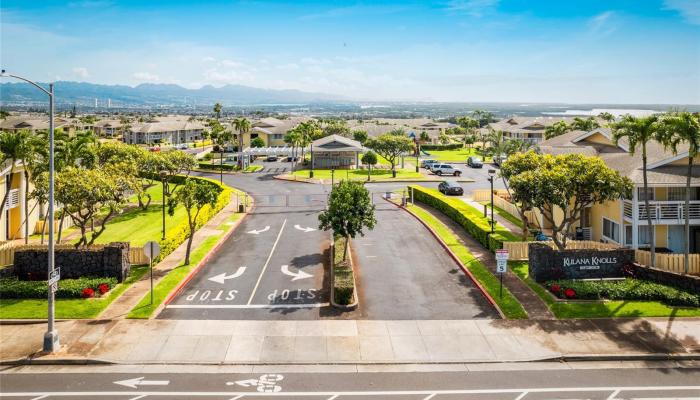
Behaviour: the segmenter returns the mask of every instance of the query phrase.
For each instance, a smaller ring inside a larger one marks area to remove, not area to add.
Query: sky
[[[16,0],[1,0],[0,5],[0,62],[6,70],[40,81],[65,80],[109,84],[173,83],[190,88],[235,84],[274,89],[295,89],[339,95],[349,99],[369,101],[534,102],[657,104],[700,104],[700,0],[454,0],[438,2],[392,1],[343,2],[339,1],[218,1]]]

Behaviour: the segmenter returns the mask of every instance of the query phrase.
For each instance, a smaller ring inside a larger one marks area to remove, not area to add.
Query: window
[[[649,226],[639,226],[638,229],[638,244],[641,245],[649,245],[650,243],[650,233]]]
[[[620,243],[620,228],[619,224],[613,221],[603,217],[603,237],[607,239],[615,242]]]
[[[668,190],[668,201],[685,201],[686,187],[669,187]],[[690,196],[690,200],[697,200],[698,195],[697,194],[697,188],[691,188]]]
[[[279,140],[283,139],[283,135],[281,134],[273,134],[272,137],[273,140]]]
[[[645,201],[648,197],[648,200],[652,201],[655,199],[654,192],[654,188],[647,188],[646,193],[644,189],[645,188],[638,188],[638,201]]]

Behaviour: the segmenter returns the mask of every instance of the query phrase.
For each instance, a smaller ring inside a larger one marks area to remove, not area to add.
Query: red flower
[[[574,289],[570,288],[567,288],[564,292],[565,297],[568,299],[572,299],[576,297],[576,293]]]
[[[95,292],[92,288],[88,287],[86,288],[84,288],[82,292],[82,297],[85,298],[93,298],[95,294]]]
[[[550,286],[550,291],[555,294],[559,294],[561,292],[561,288],[559,284],[558,284],[555,283]]]
[[[103,283],[98,286],[98,290],[101,296],[102,295],[103,295],[109,291],[110,289],[109,285],[105,283]]]

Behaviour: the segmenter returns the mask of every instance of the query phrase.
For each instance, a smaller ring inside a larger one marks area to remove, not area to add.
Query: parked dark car
[[[289,162],[296,161],[294,162],[298,161],[298,157],[287,156],[285,160],[288,162]]]
[[[273,162],[278,161],[278,157],[275,155],[270,155],[265,158],[266,163],[267,162]]]
[[[444,181],[439,184],[438,188],[440,192],[449,195],[464,195],[464,190],[458,183],[449,181]]]
[[[499,167],[503,164],[503,162],[507,161],[508,157],[507,155],[496,155],[498,156],[493,156],[493,164]]]
[[[469,156],[467,160],[467,165],[471,167],[472,168],[482,168],[483,166],[483,161],[481,157],[475,156]]]

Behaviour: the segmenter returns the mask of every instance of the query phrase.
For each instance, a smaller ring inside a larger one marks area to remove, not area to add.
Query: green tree
[[[0,150],[2,153],[2,165],[9,161],[10,163],[7,186],[12,187],[17,163],[27,156],[30,148],[31,138],[32,134],[27,130],[18,130],[20,131],[8,132],[0,132]],[[5,211],[5,207],[10,191],[6,189],[2,202],[0,205],[0,216]]]
[[[350,238],[355,238],[358,234],[364,236],[363,228],[373,229],[376,223],[374,214],[375,206],[372,205],[369,193],[362,183],[343,180],[336,186],[331,191],[328,202],[328,208],[319,215],[319,228],[325,230],[332,230],[333,234],[342,236],[346,238],[345,247],[343,251],[343,259],[347,259],[347,251]]]
[[[639,147],[641,149],[643,174],[644,201],[646,212],[646,217],[650,238],[650,246],[651,266],[655,267],[655,228],[652,222],[651,212],[648,193],[649,189],[648,183],[647,158],[647,144],[658,136],[659,125],[657,116],[651,116],[638,118],[630,115],[626,115],[618,122],[612,125],[613,141],[617,145],[621,139],[626,138],[630,154],[634,155]]]
[[[243,169],[243,136],[251,131],[251,124],[249,120],[244,117],[240,117],[233,120],[233,124],[234,128],[237,132],[238,142],[238,165],[240,169]]]
[[[332,135],[338,135],[346,137],[351,137],[351,131],[345,120],[341,119],[329,119],[325,120],[320,120],[324,137]]]
[[[368,135],[367,131],[361,130],[356,130],[352,132],[353,136],[353,139],[363,144],[367,141],[368,137]]]
[[[183,205],[187,214],[189,231],[185,259],[185,265],[189,265],[190,261],[191,248],[194,234],[197,228],[197,220],[202,210],[205,206],[213,207],[215,206],[221,190],[220,188],[207,182],[193,179],[187,178],[184,184],[175,193],[174,197],[169,203],[169,212],[171,216],[174,215],[175,209],[178,205]]]
[[[373,166],[377,164],[378,161],[377,156],[374,152],[370,150],[363,154],[363,155],[361,159],[362,163],[368,166],[368,174],[367,181],[370,181],[371,177],[371,170]]]
[[[299,144],[302,149],[302,160],[305,156],[304,153],[304,149],[313,141],[321,137],[323,133],[317,122],[317,121],[311,120],[302,122],[295,128],[298,132],[300,136],[300,142]]]
[[[430,142],[430,138],[426,131],[422,131],[420,134],[419,138],[421,143],[426,143]]]
[[[586,118],[575,117],[571,125],[571,130],[579,130],[589,132],[595,129],[600,127],[599,123],[594,117],[590,117]]]
[[[410,138],[409,138],[404,135],[398,135],[393,131],[381,135],[375,138],[368,139],[365,145],[387,160],[391,165],[392,177],[396,178],[396,171],[395,167],[397,158],[403,154],[408,153],[413,149],[413,143]]]
[[[476,140],[475,136],[477,132],[481,126],[480,120],[466,116],[456,118],[457,122],[461,128],[461,132],[464,136],[463,138],[463,142],[466,146],[470,140],[472,145]],[[474,139],[472,141],[470,137]]]
[[[289,130],[284,136],[284,142],[292,148],[292,172],[294,172],[294,167],[296,162],[294,161],[297,157],[297,149],[301,141],[301,137],[300,133],[296,127]]]
[[[672,150],[674,154],[678,154],[679,146],[684,145],[688,147],[687,154],[688,159],[686,180],[685,197],[685,233],[684,241],[685,247],[684,270],[687,275],[689,269],[690,235],[689,215],[690,209],[690,191],[691,179],[693,171],[694,159],[698,156],[700,148],[700,115],[697,113],[684,112],[672,112],[660,118],[660,124],[659,141]]]
[[[536,155],[536,168],[531,169],[510,177],[509,181],[514,201],[535,206],[552,227],[554,244],[561,250],[565,249],[573,224],[580,220],[582,211],[589,206],[630,196],[633,186],[631,181],[606,165],[602,159],[578,154],[569,154],[554,156],[548,155]],[[561,210],[561,221],[555,221],[555,206]]]
[[[217,102],[213,107],[213,110],[217,120],[219,120],[221,116],[222,106],[221,104]]]
[[[548,140],[549,139],[562,135],[568,132],[572,129],[565,121],[560,121],[546,127],[544,131],[544,138]]]
[[[512,199],[516,199],[510,186],[510,180],[514,177],[527,171],[537,169],[541,160],[541,156],[534,152],[526,152],[528,153],[515,154],[507,159],[500,167],[500,175],[509,194]],[[527,217],[526,211],[533,209],[533,204],[528,202],[530,198],[521,195],[518,201],[514,201],[517,207],[518,213],[520,218],[523,222],[523,226],[522,235],[523,241],[527,240],[529,233],[528,227],[530,223]]]
[[[606,122],[606,125],[610,126],[614,121],[615,123],[615,116],[612,114],[608,112],[602,112],[598,114],[598,118],[599,118]]]
[[[251,147],[256,148],[258,148],[265,147],[265,143],[263,139],[261,137],[257,137],[251,140]]]
[[[486,111],[477,109],[477,110],[472,111],[471,115],[474,120],[478,121],[478,127],[481,128],[486,127],[490,122],[495,122],[495,118],[493,113]]]

